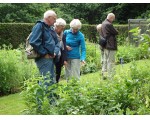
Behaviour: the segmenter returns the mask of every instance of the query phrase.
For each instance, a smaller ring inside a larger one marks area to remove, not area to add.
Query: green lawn
[[[0,115],[17,115],[21,114],[21,110],[22,112],[25,108],[25,106],[21,95],[19,94],[21,93],[16,93],[18,94],[12,94],[7,96],[1,97],[0,98]]]
[[[21,113],[25,108],[25,107],[23,99],[21,95],[19,94],[21,93],[16,93],[18,94],[13,94],[6,96],[0,97],[0,115],[19,115],[23,113]],[[107,80],[103,80],[105,81],[101,80],[100,70],[99,72],[83,75],[82,74],[81,78],[83,82],[88,81],[88,80],[86,79],[93,80],[89,82],[93,83],[90,85],[93,86],[97,84],[97,82],[101,82],[103,84],[107,84],[111,81]],[[117,73],[118,75],[122,73],[123,73],[129,69],[130,63],[128,64],[123,65],[125,66],[117,65]],[[143,66],[148,66],[146,67],[150,66],[150,60],[141,60],[136,62],[139,68],[141,68]]]

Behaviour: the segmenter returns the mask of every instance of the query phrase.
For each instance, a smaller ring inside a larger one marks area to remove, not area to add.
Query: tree
[[[30,4],[24,3],[16,3],[14,4],[11,3],[7,4],[0,4],[0,13],[1,19],[0,17],[0,22],[12,22],[10,23],[15,22],[19,22],[30,23],[35,22],[40,19],[43,18],[43,14],[48,8],[49,10],[49,4],[45,4],[31,3]]]
[[[106,17],[108,13],[112,12],[116,15],[116,19],[115,22],[121,24],[127,23],[128,19],[132,19],[141,18],[145,19],[149,18],[150,14],[150,3],[49,3],[42,4],[34,3],[26,4],[28,3],[20,3],[14,4],[8,3],[10,4],[0,4],[0,13],[1,19],[0,17],[0,22],[30,22],[30,23],[43,18],[43,14],[46,10],[51,9],[52,9],[57,13],[58,17],[61,17],[67,21],[67,23],[71,23],[70,22],[73,18],[77,18],[80,19],[83,24],[87,23],[88,24],[98,24],[102,22]]]
[[[61,11],[63,11],[64,14],[67,15],[71,16],[70,18],[72,19],[68,20],[68,19],[65,21],[70,22],[73,18],[77,18],[80,19],[83,23],[94,24],[95,24],[95,19],[96,21],[99,15],[99,12],[97,12],[98,10],[101,6],[101,4],[100,3],[96,4],[86,3],[82,4],[84,3],[72,3],[74,4],[66,3],[62,3],[60,4],[51,4],[51,7],[54,8],[59,7],[60,12]]]

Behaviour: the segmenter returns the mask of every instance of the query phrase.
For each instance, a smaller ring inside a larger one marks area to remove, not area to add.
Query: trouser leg
[[[112,79],[115,73],[115,55],[116,51],[112,50],[108,50],[108,54],[107,65],[108,76],[111,80]]]
[[[49,86],[54,85],[52,84],[56,83],[56,81],[54,71],[54,64],[53,59],[49,58],[43,58],[39,59],[37,62],[36,60],[36,64],[40,72],[40,73],[44,78],[44,83],[43,85],[42,82],[43,84],[42,80],[40,83],[39,81],[39,84],[42,88],[43,86],[44,85],[46,86],[42,89],[44,89],[46,94],[50,101],[50,105],[51,104],[55,102],[54,94],[53,96],[53,90],[49,90]],[[40,101],[39,103],[39,98],[37,98],[39,105],[40,107],[41,105]],[[38,93],[36,94],[41,94],[39,93]]]
[[[108,56],[107,51],[108,50],[104,49],[103,54],[103,59],[102,70],[102,74],[103,76],[107,76],[107,60]]]
[[[72,73],[72,77],[73,77],[79,80],[80,78],[80,59],[72,59],[71,68]]]
[[[66,73],[66,79],[69,80],[67,79],[74,77],[72,78],[80,79],[80,59],[68,59],[68,64],[67,64],[65,69]]]
[[[56,63],[55,67],[56,65],[56,82],[58,83],[60,78],[61,72],[61,67],[62,67],[60,62]]]

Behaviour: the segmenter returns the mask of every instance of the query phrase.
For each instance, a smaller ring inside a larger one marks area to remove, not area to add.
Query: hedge
[[[13,48],[17,48],[19,45],[19,44],[23,43],[24,45],[25,41],[25,40],[30,32],[31,32],[32,28],[34,25],[34,23],[8,23],[10,24],[6,23],[1,23],[0,26],[0,46],[4,45],[3,44],[7,45],[12,44]],[[83,32],[85,36],[86,40],[90,41],[91,42],[97,43],[99,36],[96,30],[96,25],[91,25],[83,24],[81,30],[81,32]],[[119,43],[124,41],[127,36],[128,32],[128,25],[115,25],[116,29],[120,30],[119,31],[119,34],[118,39]],[[69,27],[69,25],[67,25],[66,28],[67,30]]]

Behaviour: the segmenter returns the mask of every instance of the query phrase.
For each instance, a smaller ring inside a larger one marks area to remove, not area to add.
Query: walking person
[[[101,30],[100,35],[107,40],[106,47],[105,45],[104,52],[104,62],[102,68],[102,75],[104,79],[108,77],[110,79],[112,79],[114,74],[115,74],[115,56],[117,49],[117,44],[116,35],[118,35],[118,31],[114,28],[113,24],[112,24],[115,19],[115,15],[113,13],[109,13],[107,16],[106,20],[104,21],[103,22],[101,28],[102,26]]]
[[[60,79],[61,71],[61,69],[63,65],[67,65],[67,61],[66,48],[66,38],[64,34],[63,35],[63,31],[66,25],[66,21],[64,19],[60,18],[59,19],[58,18],[54,24],[54,28],[57,34],[58,39],[60,42],[60,57],[59,61],[55,63],[56,69],[56,82],[58,83]]]
[[[69,30],[65,30],[64,33],[66,36],[66,40],[67,56],[67,64],[65,68],[66,77],[67,81],[69,78],[74,78],[79,80],[80,78],[80,63],[84,65],[85,64],[86,52],[86,48],[85,43],[84,36],[81,31],[80,33],[81,25],[82,25],[79,19],[73,19],[70,23],[70,28]]]

